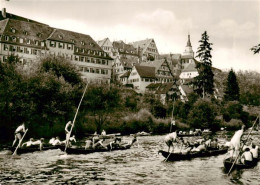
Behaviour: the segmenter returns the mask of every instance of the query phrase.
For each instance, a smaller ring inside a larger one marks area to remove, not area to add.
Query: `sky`
[[[260,0],[159,0],[90,0],[8,0],[10,1],[1,0],[1,8],[6,6],[7,12],[35,20],[49,25],[53,27],[74,31],[90,35],[95,40],[100,40],[108,37],[111,41],[118,40],[122,40],[128,43],[149,38],[153,38],[156,42],[157,48],[160,54],[170,53],[177,54],[183,54],[186,45],[188,32],[190,34],[193,51],[196,52],[203,32],[207,31],[209,38],[209,42],[213,43],[212,60],[213,66],[223,70],[230,70],[232,67],[235,71],[242,70],[251,70],[260,72],[260,54],[254,55],[250,48],[260,43]]]

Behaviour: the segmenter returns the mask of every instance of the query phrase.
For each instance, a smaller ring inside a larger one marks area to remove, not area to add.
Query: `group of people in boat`
[[[94,149],[103,148],[111,150],[119,147],[123,147],[131,145],[131,147],[134,143],[138,142],[136,135],[134,135],[134,137],[131,141],[127,143],[125,142],[123,143],[119,137],[116,137],[111,140],[107,143],[105,143],[106,137],[106,132],[104,129],[99,136],[96,131],[95,133],[94,133],[92,138],[88,138],[85,143],[85,149]],[[22,144],[21,145],[22,138],[26,132],[25,125],[24,123],[17,127],[15,131],[15,138],[13,142],[13,147],[18,140],[19,144],[19,147],[29,147],[36,146],[38,145],[40,150],[42,150],[44,143],[44,138],[42,138],[38,140],[31,138],[27,141]],[[59,137],[54,137],[49,140],[48,144],[52,146],[68,145],[66,146],[71,147],[73,146],[71,145],[76,143],[76,140],[75,135],[71,136],[71,132],[73,125],[71,121],[70,121],[66,124],[65,128],[65,132],[66,138],[64,141],[61,141]]]
[[[258,146],[255,145],[252,141],[253,140],[246,141],[242,141],[242,137],[243,133],[244,133],[245,125],[243,125],[241,129],[235,132],[230,142],[227,142],[226,145],[229,146],[229,154],[228,158],[229,158],[232,160],[236,160],[237,163],[241,163],[247,165],[249,165],[253,163],[258,161]],[[241,144],[244,146],[242,148]],[[237,161],[236,159],[237,157]]]

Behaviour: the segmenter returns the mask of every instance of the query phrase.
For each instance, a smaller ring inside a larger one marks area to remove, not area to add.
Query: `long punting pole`
[[[88,86],[88,82],[85,88],[82,96],[80,101],[76,112],[73,120],[72,126],[69,133],[68,137],[66,137],[66,141],[65,150],[64,150],[65,152],[68,146],[70,136],[75,123],[76,118],[81,104],[83,99]]]
[[[20,141],[19,139],[19,142],[13,154],[11,155],[16,155],[17,151],[21,144],[23,139],[25,136],[28,130],[27,128],[21,139]]]
[[[254,127],[257,121],[258,118],[259,120],[259,116],[258,116],[255,121],[252,127],[252,128],[247,136],[245,143],[244,141],[241,148],[243,148],[245,144],[249,138],[250,135],[253,130]],[[236,162],[241,153],[240,151],[239,153],[232,165],[228,173],[228,177],[231,172],[234,166],[234,165]]]

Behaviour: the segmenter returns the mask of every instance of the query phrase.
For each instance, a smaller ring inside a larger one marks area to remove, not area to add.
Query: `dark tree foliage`
[[[198,48],[197,54],[196,58],[197,57],[200,59],[201,63],[197,63],[196,65],[197,71],[198,69],[199,75],[194,79],[195,93],[196,91],[199,95],[204,97],[205,94],[209,94],[212,95],[214,91],[214,75],[212,71],[212,64],[211,57],[212,59],[211,52],[212,48],[211,47],[212,43],[209,42],[209,35],[208,37],[206,30],[202,35],[202,37],[200,41],[200,45]]]
[[[73,85],[81,83],[82,81],[78,71],[77,71],[75,66],[71,64],[71,62],[67,60],[63,57],[54,57],[48,56],[50,57],[43,58],[41,62],[42,63],[40,69],[41,72],[51,72],[55,74],[58,78],[62,77],[66,80],[65,81]]]
[[[84,102],[83,107],[83,108],[94,116],[96,125],[97,127],[97,132],[99,132],[100,133],[103,128],[104,123],[106,123],[107,119],[109,119],[110,114],[114,112],[116,108],[120,108],[121,99],[120,95],[119,90],[116,86],[109,86],[106,84],[98,84],[96,85],[90,85],[86,93]]]
[[[230,101],[239,100],[239,95],[240,97],[239,91],[239,87],[236,76],[235,72],[231,69],[228,75],[228,76],[225,89],[224,94],[224,98],[226,101]]]
[[[260,53],[260,44],[259,44],[255,46],[250,49],[250,50],[254,52],[254,54]]]
[[[188,117],[188,122],[192,128],[204,128],[215,129],[216,125],[214,124],[216,123],[215,118],[217,114],[215,105],[213,104],[209,101],[201,100],[200,98],[194,105],[190,111]]]

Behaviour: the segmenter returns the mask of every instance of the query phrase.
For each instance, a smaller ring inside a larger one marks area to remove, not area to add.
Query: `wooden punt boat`
[[[42,151],[54,149],[58,149],[61,147],[59,146],[43,146],[42,150],[40,150],[39,146],[35,147],[37,146],[32,146],[34,147],[26,147],[18,148],[17,150],[17,154],[22,154],[35,152],[37,151]],[[14,152],[16,148],[14,147],[10,147],[9,150],[12,150],[10,151]]]
[[[67,148],[66,151],[67,154],[88,154],[98,152],[107,152],[119,150],[125,150],[130,149],[131,145],[128,145],[124,146],[120,146],[116,148],[114,148],[111,150],[103,148],[92,149],[76,148]],[[63,152],[65,150],[65,146],[60,146],[60,148]]]
[[[175,161],[186,160],[190,160],[194,158],[205,157],[216,156],[221,154],[225,154],[228,150],[228,148],[223,148],[221,149],[211,150],[196,152],[192,152],[187,154],[177,153],[172,153],[161,150],[157,153],[161,153],[167,160],[168,161]]]
[[[256,159],[249,163],[245,164],[241,163],[241,162],[234,164],[233,168],[231,169],[233,170],[237,169],[238,170],[243,169],[247,169],[252,168],[256,166],[259,160],[259,159],[260,158]],[[229,171],[233,164],[234,160],[235,159],[228,158],[223,161],[225,170]]]

